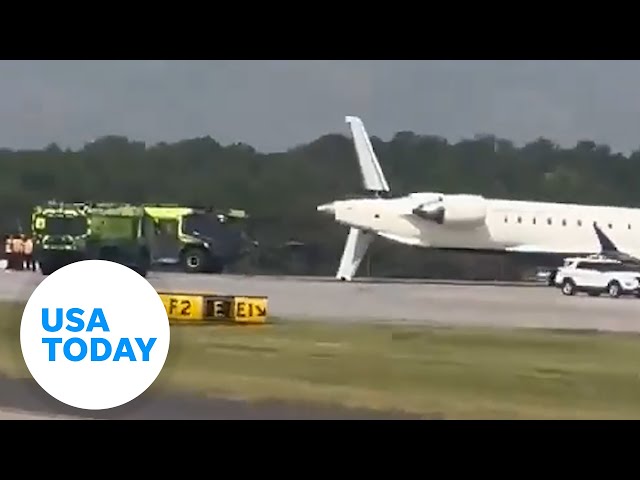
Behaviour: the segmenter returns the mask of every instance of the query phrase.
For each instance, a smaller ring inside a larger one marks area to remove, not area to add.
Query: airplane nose
[[[324,213],[333,214],[335,214],[335,208],[333,203],[327,203],[329,204],[324,204],[317,206],[317,211]]]

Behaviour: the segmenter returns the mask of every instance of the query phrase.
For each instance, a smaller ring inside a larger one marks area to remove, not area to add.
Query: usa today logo
[[[22,317],[20,339],[24,360],[35,381],[50,395],[63,403],[77,408],[93,410],[113,408],[130,402],[150,387],[162,370],[168,353],[170,341],[170,328],[165,308],[155,289],[142,277],[132,270],[122,265],[107,261],[91,260],[74,263],[64,267],[45,278],[29,298]]]

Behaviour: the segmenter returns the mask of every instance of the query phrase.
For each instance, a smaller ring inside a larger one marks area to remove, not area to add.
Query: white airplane
[[[470,194],[451,194],[436,192],[420,192],[392,198],[391,191],[362,122],[358,117],[346,116],[346,121],[350,126],[365,190],[371,194],[370,198],[356,198],[334,201],[317,207],[317,211],[332,215],[337,222],[350,228],[336,278],[347,281],[352,280],[371,242],[377,236],[406,245],[433,249],[532,254],[548,254],[566,256],[598,254],[640,262],[640,209],[602,206],[496,199]]]

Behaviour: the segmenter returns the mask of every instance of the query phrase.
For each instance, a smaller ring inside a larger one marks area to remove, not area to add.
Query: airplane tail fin
[[[390,189],[382,169],[373,148],[369,137],[362,121],[359,117],[351,116],[346,116],[345,121],[349,124],[351,131],[358,160],[364,188],[368,191],[378,195],[390,193]]]

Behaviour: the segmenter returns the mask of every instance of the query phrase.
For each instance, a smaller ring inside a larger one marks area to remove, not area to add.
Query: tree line
[[[348,230],[315,211],[318,204],[361,193],[361,181],[352,140],[349,136],[330,134],[280,153],[264,154],[245,144],[222,145],[214,139],[207,137],[148,146],[121,136],[106,136],[78,150],[63,150],[53,144],[41,150],[0,150],[0,228],[5,232],[14,232],[21,227],[28,230],[30,210],[33,205],[52,199],[77,201],[163,202],[245,209],[251,217],[246,226],[261,245],[255,254],[234,267],[237,271],[280,274],[331,275],[335,273]],[[372,143],[395,195],[418,191],[465,192],[500,198],[636,206],[640,203],[640,190],[635,186],[640,173],[640,150],[627,156],[612,152],[609,146],[586,140],[564,149],[548,139],[540,138],[520,147],[507,140],[487,135],[452,143],[440,137],[398,131],[388,142],[373,136]],[[517,278],[525,273],[519,263],[505,257],[438,252],[396,245],[380,239],[375,242],[361,268],[361,274],[379,276],[470,278]]]

